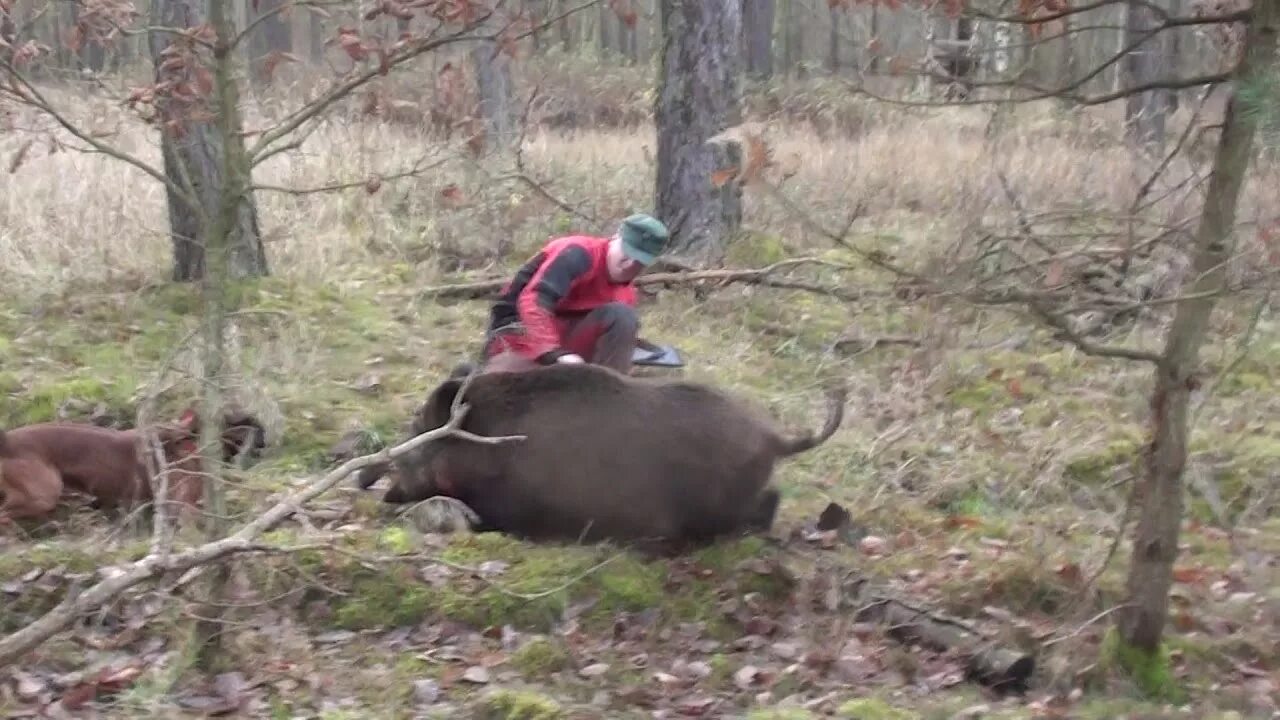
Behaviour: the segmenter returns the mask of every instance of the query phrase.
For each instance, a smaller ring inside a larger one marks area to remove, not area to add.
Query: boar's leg
[[[771,531],[776,518],[777,512],[780,502],[780,494],[775,488],[766,488],[759,494],[757,504],[752,513],[748,518],[746,525],[751,532],[767,534]]]

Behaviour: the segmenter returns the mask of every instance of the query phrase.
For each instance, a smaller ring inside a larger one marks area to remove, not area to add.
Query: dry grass
[[[1008,217],[1010,209],[995,172],[1004,171],[1026,207],[1042,211],[1082,207],[1099,214],[1124,214],[1138,184],[1128,154],[1106,139],[1095,116],[1071,119],[1042,106],[1018,111],[991,140],[983,138],[990,112],[972,108],[901,112],[893,120],[872,125],[855,137],[834,137],[805,126],[769,127],[767,136],[780,170],[791,175],[782,189],[833,228],[860,201],[869,207],[868,229],[902,235],[899,252],[909,255],[952,241],[966,226],[981,218]],[[441,249],[469,246],[490,250],[512,243],[520,250],[559,230],[549,212],[515,182],[494,182],[511,170],[510,162],[469,163],[453,146],[435,141],[411,127],[336,119],[317,131],[300,152],[274,158],[256,171],[256,183],[303,188],[401,170],[421,158],[445,163],[422,178],[389,183],[373,197],[358,189],[339,196],[258,193],[273,264],[284,275],[320,280],[347,273],[352,263],[382,262],[388,255],[414,263]],[[166,206],[163,189],[136,169],[106,157],[66,151],[47,156],[49,135],[16,132],[0,135],[0,155],[10,158],[27,139],[37,138],[23,166],[0,178],[0,251],[7,261],[0,269],[0,282],[18,291],[58,292],[67,283],[163,276],[167,267]],[[528,137],[525,149],[529,170],[557,194],[606,224],[633,208],[649,206],[653,179],[653,131],[537,132]],[[153,133],[123,116],[106,98],[84,100],[63,92],[54,94],[70,114],[92,127],[115,130],[111,142],[156,166],[160,157]],[[747,226],[797,247],[821,243],[775,201],[748,190]],[[1269,164],[1249,183],[1241,221],[1280,216],[1280,203],[1272,191],[1278,170]],[[469,204],[460,210],[445,206],[439,190],[457,183]],[[49,127],[49,121],[18,110],[18,127]],[[1181,219],[1194,212],[1194,205],[1168,210]],[[251,112],[248,127],[261,127],[267,122]],[[1189,172],[1182,162],[1171,173],[1176,178]]]

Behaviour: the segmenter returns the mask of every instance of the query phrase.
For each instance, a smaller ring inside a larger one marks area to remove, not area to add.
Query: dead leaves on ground
[[[1063,637],[1061,648],[1093,655],[1107,625],[1038,613],[1005,602],[1028,587],[1020,580],[1001,588],[1003,568],[1043,566],[1035,582],[1055,582],[1074,592],[1093,571],[1092,563],[1070,557],[1030,563],[1020,542],[986,535],[982,518],[954,515],[910,528],[860,528],[851,513],[833,502],[823,513],[782,539],[789,550],[763,552],[734,565],[706,565],[695,556],[662,560],[667,596],[707,593],[696,619],[681,619],[667,606],[593,615],[594,595],[575,595],[558,623],[544,634],[507,625],[475,628],[435,616],[417,625],[370,632],[308,630],[286,610],[264,606],[245,623],[271,655],[206,682],[186,680],[159,702],[206,715],[259,712],[282,700],[304,705],[362,707],[358,688],[386,682],[392,666],[420,668],[395,680],[402,701],[444,713],[462,713],[480,690],[526,685],[553,698],[575,697],[603,717],[634,707],[672,717],[733,717],[746,707],[788,705],[828,714],[848,698],[886,692],[925,698],[965,683],[963,656],[900,645],[879,625],[858,621],[847,606],[857,595],[847,580],[879,565],[881,579],[894,594],[921,606],[939,608],[961,590],[974,609],[962,618],[995,637],[1014,631],[1036,643]],[[1252,629],[1274,627],[1275,615],[1257,584],[1275,564],[1274,557],[1245,557],[1228,568],[1215,568],[1193,554],[1177,564],[1171,632],[1187,633],[1188,643],[1213,643],[1208,660],[1179,649],[1172,654],[1177,677],[1202,677],[1211,662],[1215,680],[1261,708],[1277,683],[1261,647],[1268,639]],[[83,708],[111,702],[113,696],[163,670],[163,659],[173,651],[164,635],[147,630],[165,603],[145,593],[122,604],[105,629],[75,631],[88,669],[63,675],[38,662],[0,674],[0,695],[31,716],[54,703]],[[1083,693],[1065,688],[1011,699],[987,695],[986,704],[1015,704],[1036,717],[1068,717]],[[29,592],[55,593],[66,584],[67,573],[34,571],[0,585],[7,601],[26,598]],[[518,660],[532,643],[547,643],[561,658],[553,669],[534,669]],[[1221,532],[1192,524],[1187,536],[1225,545]],[[488,561],[477,569],[487,576],[503,576],[509,563]],[[906,551],[912,554],[900,570],[881,563],[903,562]],[[1245,642],[1234,641],[1248,628],[1252,634]],[[450,583],[448,572],[429,582]]]

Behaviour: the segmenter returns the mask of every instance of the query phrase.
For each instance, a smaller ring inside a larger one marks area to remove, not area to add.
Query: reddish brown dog
[[[0,432],[0,523],[15,519],[42,517],[55,509],[65,489],[79,491],[93,497],[95,507],[128,507],[153,500],[150,466],[139,430],[119,430],[72,422],[47,422]],[[203,495],[203,476],[196,450],[199,419],[193,410],[187,410],[175,424],[160,424],[155,429],[169,467],[168,499],[195,508]],[[229,455],[245,431],[256,432],[253,441],[259,441],[261,428],[253,418],[228,418],[222,455]]]

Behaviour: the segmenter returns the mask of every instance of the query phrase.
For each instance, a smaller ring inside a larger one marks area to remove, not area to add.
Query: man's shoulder
[[[609,243],[610,238],[584,234],[572,234],[556,237],[549,241],[546,246],[548,248],[565,248],[571,246],[579,246],[590,251],[594,251],[602,249]]]

